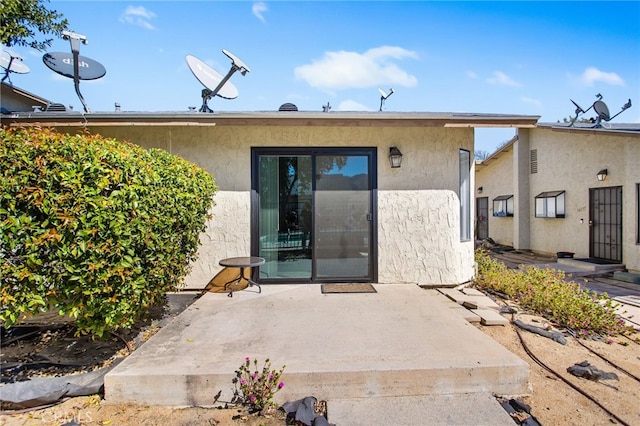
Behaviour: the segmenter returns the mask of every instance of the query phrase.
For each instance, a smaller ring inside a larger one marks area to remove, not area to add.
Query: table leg
[[[225,291],[229,288],[229,284],[236,282],[236,284],[231,286],[229,294],[228,292],[228,297],[233,297],[233,292],[238,284],[244,279],[249,283],[249,286],[257,286],[259,295],[261,292],[261,286],[250,278],[245,276],[245,269],[249,269],[250,273],[252,268],[239,268],[240,270],[239,277],[232,280],[226,283],[224,287]]]

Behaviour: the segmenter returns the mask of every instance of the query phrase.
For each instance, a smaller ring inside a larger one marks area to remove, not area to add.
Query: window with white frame
[[[514,202],[513,195],[501,195],[493,199],[493,216],[498,217],[512,217],[514,214]]]
[[[542,192],[535,197],[535,217],[542,218],[565,218],[565,191],[549,191],[547,192]]]

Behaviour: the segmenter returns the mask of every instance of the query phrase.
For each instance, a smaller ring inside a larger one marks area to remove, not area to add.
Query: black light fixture
[[[403,155],[397,147],[394,146],[390,148],[389,157],[390,163],[392,168],[399,168],[401,167],[402,159]]]
[[[481,185],[479,188],[478,186],[477,192],[480,194],[482,194],[483,190],[483,188]]]
[[[597,180],[600,181],[605,181],[607,177],[608,173],[608,170],[606,169],[601,169],[597,174]]]

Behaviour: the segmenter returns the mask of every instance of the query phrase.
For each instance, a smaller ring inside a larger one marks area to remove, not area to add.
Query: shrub
[[[272,370],[270,360],[266,359],[261,370],[258,369],[258,360],[254,358],[252,370],[250,357],[246,357],[244,362],[235,373],[236,377],[232,380],[236,388],[234,395],[234,401],[249,406],[252,411],[262,411],[274,406],[273,398],[276,392],[284,387],[284,383],[280,381],[285,365],[279,371]]]
[[[64,135],[50,129],[3,128],[0,132],[0,302],[0,318],[8,328],[26,315],[54,309],[61,315],[75,317],[78,333],[102,336],[105,331],[129,327],[152,305],[161,301],[166,291],[178,288],[196,256],[200,233],[204,230],[209,208],[217,188],[211,175],[195,165],[161,150],[146,150],[133,144],[95,135]]]
[[[534,266],[526,267],[521,270],[509,269],[501,262],[492,258],[484,250],[477,250],[475,257],[478,267],[477,285],[482,288],[486,288],[504,293],[517,300],[522,307],[546,318],[562,326],[571,328],[583,336],[595,334],[608,335],[616,335],[628,332],[629,328],[624,326],[624,321],[615,314],[616,304],[605,294],[600,294],[582,288],[574,281],[566,281],[564,272],[551,269],[542,269]]]

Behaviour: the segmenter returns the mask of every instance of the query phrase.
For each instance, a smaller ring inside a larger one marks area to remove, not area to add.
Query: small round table
[[[259,289],[258,293],[261,293],[261,289],[260,285],[251,279],[251,269],[265,264],[265,259],[261,257],[249,256],[251,257],[235,257],[223,259],[218,262],[221,266],[240,269],[239,276],[230,281],[225,284],[224,289],[231,288],[228,297],[232,297],[234,290],[243,279],[249,283],[249,286],[255,286]],[[249,269],[249,276],[245,276],[245,269]]]

